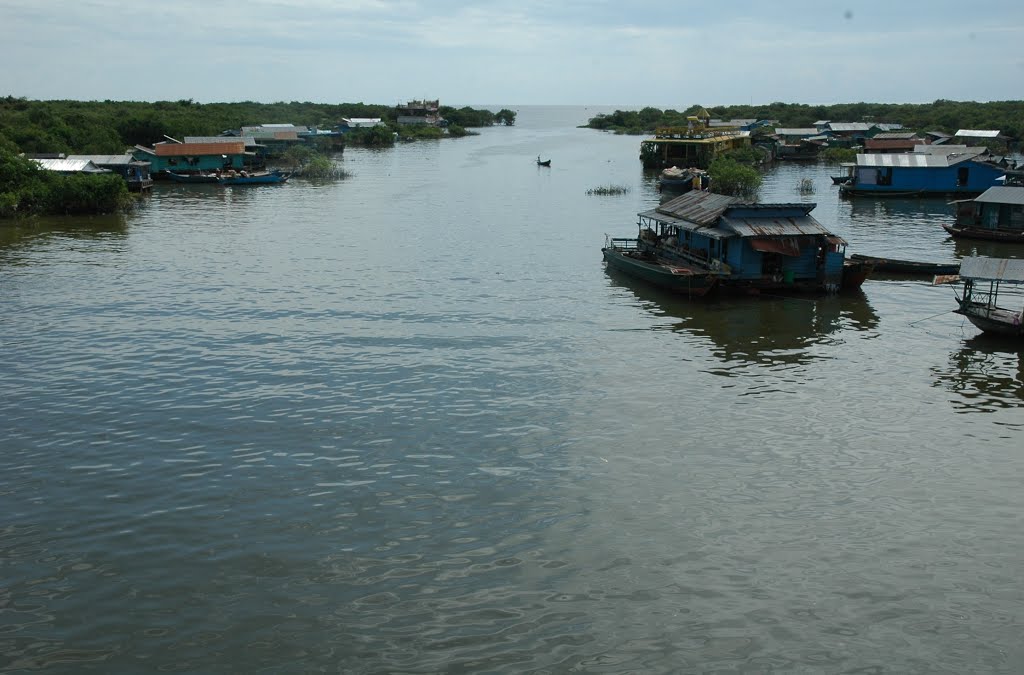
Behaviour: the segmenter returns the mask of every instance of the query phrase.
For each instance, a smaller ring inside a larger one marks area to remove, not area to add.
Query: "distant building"
[[[445,122],[439,113],[439,100],[412,100],[403,105],[396,106],[398,125],[420,125],[441,126]]]
[[[365,128],[371,128],[385,125],[381,118],[342,118],[341,122],[336,128],[343,133],[354,129]]]
[[[640,158],[645,167],[663,168],[672,166],[687,167],[706,169],[715,158],[727,151],[751,145],[750,132],[734,128],[710,127],[710,118],[706,111],[700,110],[697,115],[687,117],[687,127],[665,127],[657,129],[653,138],[642,141]]]

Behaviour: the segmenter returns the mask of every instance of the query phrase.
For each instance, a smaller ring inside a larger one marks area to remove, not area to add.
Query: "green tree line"
[[[327,104],[295,101],[270,103],[246,102],[201,104],[190,100],[146,102],[130,101],[86,101],[58,100],[38,101],[8,96],[0,99],[0,140],[6,139],[25,153],[58,152],[84,154],[115,154],[137,144],[147,145],[163,140],[165,136],[180,139],[186,136],[210,136],[247,125],[288,122],[301,125],[329,128],[339,124],[343,118],[358,117],[380,118],[397,131],[397,112],[394,106],[358,103]],[[514,122],[515,113],[506,109],[498,113],[466,107],[458,109],[443,107],[441,112],[451,123],[464,128]],[[371,134],[371,140],[382,140]]]
[[[939,131],[951,134],[960,129],[996,129],[1014,141],[1020,141],[1024,133],[1024,101],[1015,100],[986,102],[958,101],[940,99],[931,103],[921,104],[844,103],[831,105],[814,105],[776,102],[765,105],[714,106],[705,108],[713,118],[775,120],[778,127],[795,128],[811,127],[817,121],[898,123],[913,131]],[[687,117],[702,107],[694,105],[681,112],[670,109],[665,110],[649,107],[634,111],[617,111],[592,117],[586,126],[591,128],[626,133],[649,133],[658,127],[685,126]]]
[[[34,162],[21,156],[11,142],[0,142],[0,218],[8,218],[47,214],[83,214],[108,213],[124,208],[131,200],[125,182],[121,176],[114,173],[65,175],[42,169]]]

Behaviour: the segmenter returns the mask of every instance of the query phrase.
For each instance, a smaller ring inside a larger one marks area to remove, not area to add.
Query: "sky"
[[[878,1],[730,0],[726,2],[562,0],[93,0],[0,0],[0,94],[32,99],[139,100],[363,102],[390,105],[412,99],[440,99],[442,105],[617,105],[683,109],[697,103],[707,106],[780,102],[818,104],[857,102],[925,103],[940,99],[986,101],[1024,99],[1024,3],[1020,0],[978,0],[974,2],[892,0]]]

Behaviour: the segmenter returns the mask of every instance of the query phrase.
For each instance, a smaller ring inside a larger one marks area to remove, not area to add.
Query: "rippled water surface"
[[[1020,347],[986,339],[954,313],[951,290],[914,279],[869,280],[859,294],[817,300],[768,298],[686,303],[605,270],[599,254],[605,235],[628,236],[659,195],[637,160],[640,138],[577,129],[597,108],[521,108],[516,127],[486,129],[478,136],[371,151],[349,148],[340,161],[351,177],[339,183],[228,188],[162,185],[127,217],[52,220],[0,231],[0,669],[81,672],[533,672],[1020,672],[1023,668],[1024,357]],[[951,212],[943,200],[839,200],[826,166],[791,166],[770,170],[761,199],[817,202],[815,216],[850,242],[850,252],[944,262],[973,253],[1024,257],[1024,250],[954,242],[938,226]],[[624,196],[587,196],[588,188],[627,185]],[[813,195],[796,191],[802,178],[813,179]]]

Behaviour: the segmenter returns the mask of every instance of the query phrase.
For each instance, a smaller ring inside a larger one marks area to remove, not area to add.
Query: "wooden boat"
[[[541,160],[539,156],[538,156],[536,161],[539,166],[550,167],[551,163],[551,159],[550,158],[546,160]]]
[[[960,267],[960,263],[943,263],[921,262],[853,254],[849,258],[854,261],[859,261],[871,264],[874,271],[878,272],[902,274],[913,274],[929,276],[938,275],[956,274]]]
[[[238,185],[267,184],[275,184],[282,183],[288,180],[289,176],[278,170],[250,173],[242,172],[237,175],[230,176],[223,176],[218,180],[218,184],[231,186]]]
[[[638,250],[636,239],[611,238],[602,250],[604,259],[610,267],[637,278],[687,297],[702,297],[711,292],[716,286],[718,275],[709,269],[693,264],[687,264],[661,259],[648,252]]]
[[[851,259],[844,259],[843,265],[840,289],[843,291],[852,291],[860,288],[869,276],[875,267],[871,262],[863,260],[855,260]]]
[[[210,184],[219,182],[219,177],[215,174],[194,173],[188,174],[183,174],[167,171],[166,174],[171,180],[178,183],[199,184]]]
[[[958,307],[955,312],[964,316],[973,324],[986,333],[1020,339],[1024,335],[1024,293],[1019,292],[1024,286],[1024,260],[980,257],[976,256],[963,259],[959,275],[952,275],[936,277],[934,284],[963,282],[963,294],[957,297]],[[1000,287],[1005,284],[1017,289],[1018,293],[1004,292],[1000,297]],[[995,305],[1000,298],[1005,305],[1009,297],[1015,305],[1011,308]]]

